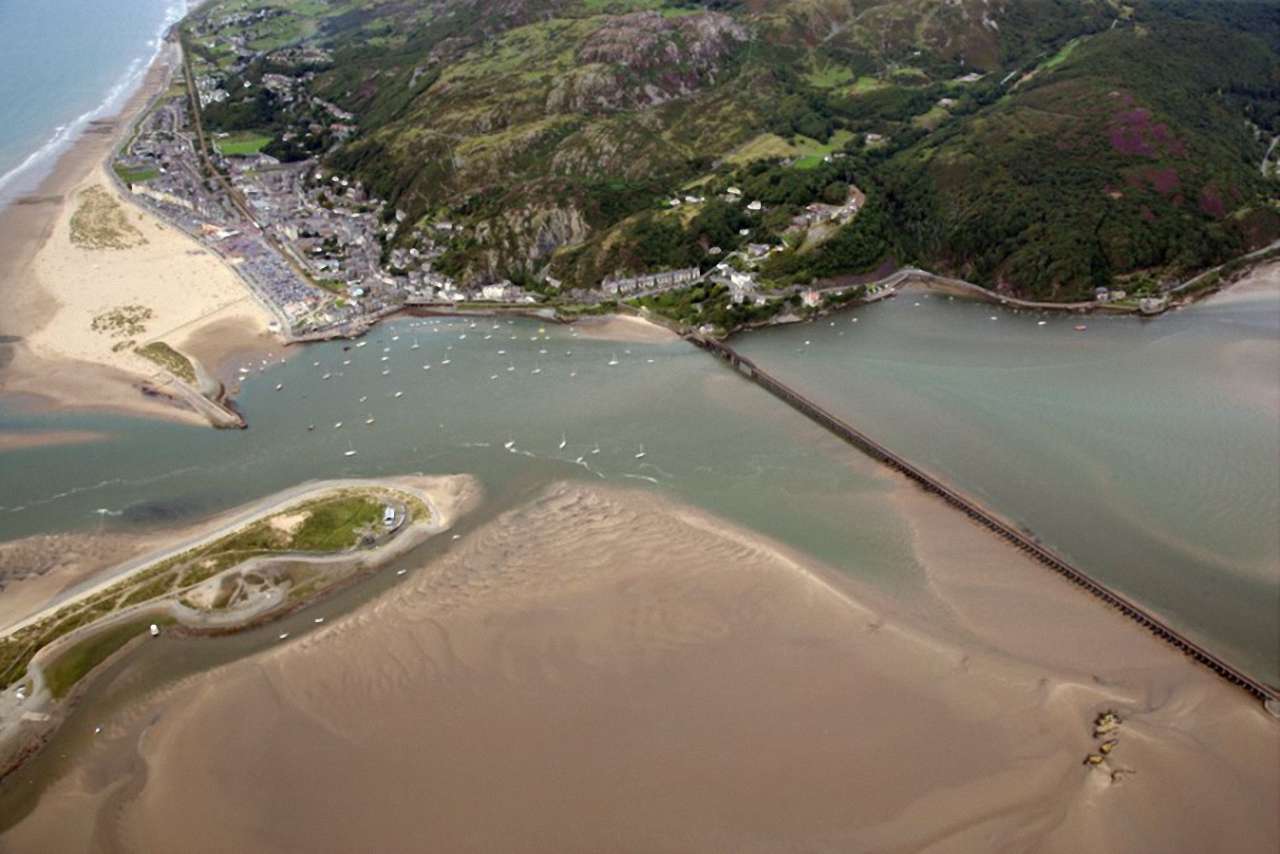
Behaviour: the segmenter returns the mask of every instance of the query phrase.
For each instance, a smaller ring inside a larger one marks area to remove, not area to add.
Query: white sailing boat
[[[562,436],[558,447],[561,451],[565,448],[567,444],[567,440],[566,436],[562,431]]]
[[[615,366],[619,364],[616,353],[611,355],[611,359],[607,362],[608,366]]]
[[[639,445],[639,450],[634,456],[635,459],[642,459],[646,457],[646,452],[642,443]]]
[[[344,451],[344,456],[349,457],[354,456],[358,453],[352,446],[349,441],[349,449],[346,451]]]

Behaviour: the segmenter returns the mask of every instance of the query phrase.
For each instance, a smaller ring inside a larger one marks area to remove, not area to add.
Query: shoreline
[[[221,279],[210,281],[207,259],[186,256],[206,253],[200,246],[131,202],[119,189],[109,166],[113,153],[171,84],[180,63],[172,27],[137,85],[116,114],[95,120],[64,151],[34,191],[0,208],[0,277],[10,309],[0,319],[0,393],[6,402],[34,411],[80,410],[109,412],[203,426],[245,426],[239,415],[226,407],[215,387],[208,397],[161,366],[133,354],[132,347],[106,349],[111,342],[84,328],[95,310],[104,311],[103,302],[156,305],[158,322],[172,327],[150,331],[140,344],[173,333],[182,337],[173,343],[183,348],[208,325],[230,315],[244,325],[265,330],[265,319],[238,276],[227,267]],[[141,238],[140,248],[88,250],[71,246],[67,239],[68,223],[82,189],[103,186]],[[206,335],[199,359],[219,359],[218,344]],[[107,277],[104,288],[92,292],[81,287],[84,276]],[[204,295],[193,300],[190,288],[203,288]]]
[[[92,577],[55,595],[39,610],[0,631],[2,640],[75,604],[201,546],[233,535],[256,523],[353,490],[402,495],[422,504],[427,515],[397,526],[372,545],[329,553],[284,552],[253,557],[232,565],[199,582],[193,590],[181,589],[120,609],[58,637],[35,652],[25,673],[0,694],[0,782],[23,766],[52,737],[100,668],[133,648],[146,634],[140,633],[80,677],[66,696],[56,697],[48,687],[45,668],[66,652],[118,627],[149,622],[162,624],[187,637],[234,634],[282,619],[355,584],[422,543],[446,531],[478,500],[478,486],[467,476],[413,476],[311,481],[221,515],[200,527],[200,533],[153,549],[140,557],[95,573]],[[251,603],[224,611],[196,609],[186,601],[200,589],[216,587],[227,577],[267,573],[277,565],[313,568],[329,567],[326,583],[314,584],[297,596],[287,587]],[[19,699],[11,688],[20,685],[26,696]]]

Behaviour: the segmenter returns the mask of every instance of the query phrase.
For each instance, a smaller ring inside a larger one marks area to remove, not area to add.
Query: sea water
[[[0,205],[34,189],[92,120],[114,116],[141,82],[149,65],[161,49],[163,33],[186,13],[188,0],[42,0],[38,2],[0,0]]]

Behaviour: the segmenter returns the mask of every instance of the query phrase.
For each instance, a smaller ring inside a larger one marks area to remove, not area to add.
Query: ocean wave
[[[67,123],[56,126],[48,140],[13,168],[0,175],[0,205],[10,200],[15,190],[33,190],[35,181],[45,176],[36,169],[40,167],[50,168],[59,156],[75,141],[90,122],[118,112],[143,80],[147,71],[163,51],[165,33],[186,15],[189,7],[187,0],[179,0],[167,7],[154,37],[145,43],[151,50],[151,54],[134,58],[123,73],[110,88],[100,103]],[[21,178],[28,178],[27,183],[19,184]]]

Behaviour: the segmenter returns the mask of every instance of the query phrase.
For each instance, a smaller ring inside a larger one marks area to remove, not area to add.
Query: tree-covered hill
[[[276,136],[268,150],[286,158],[319,155],[330,167],[357,178],[413,224],[456,224],[436,268],[464,278],[534,281],[549,275],[566,287],[594,287],[605,275],[708,262],[746,243],[780,245],[763,270],[773,282],[792,283],[864,272],[889,260],[919,263],[1021,294],[1068,299],[1102,283],[1144,287],[1280,237],[1275,182],[1259,168],[1267,145],[1280,130],[1280,15],[1274,2],[1162,0],[595,0],[223,0],[204,8],[187,27],[188,43],[231,96],[208,111],[214,129],[261,130]],[[866,204],[852,221],[838,228],[796,231],[807,203],[839,204],[853,189],[866,193]],[[353,118],[336,124],[309,101],[285,101],[253,83],[280,73],[296,75],[314,100]],[[319,50],[310,66],[294,63],[299,47]],[[417,231],[399,230],[401,246]]]

